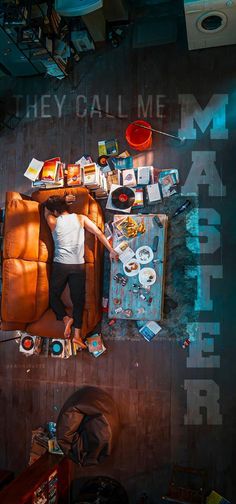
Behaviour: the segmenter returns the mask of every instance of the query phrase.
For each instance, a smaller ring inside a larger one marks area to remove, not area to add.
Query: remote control
[[[158,216],[156,215],[154,218],[155,223],[160,227],[158,228],[163,228],[163,225]]]
[[[156,235],[153,240],[153,243],[152,248],[153,252],[156,252],[158,247],[159,238],[160,237]]]

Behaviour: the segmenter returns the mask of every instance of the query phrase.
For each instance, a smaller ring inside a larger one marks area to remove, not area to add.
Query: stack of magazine
[[[91,163],[83,166],[83,182],[84,186],[85,186],[93,192],[96,198],[100,198],[107,197],[107,183],[105,174],[100,170],[99,166],[95,163]]]

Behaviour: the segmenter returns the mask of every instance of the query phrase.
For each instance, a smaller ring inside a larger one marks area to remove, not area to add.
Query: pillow
[[[7,204],[6,209],[4,229],[4,239],[3,258],[17,258],[32,261],[37,261],[39,253],[39,243],[40,221],[39,205],[37,202],[14,199]]]

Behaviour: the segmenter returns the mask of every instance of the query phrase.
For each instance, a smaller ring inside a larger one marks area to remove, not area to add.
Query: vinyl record
[[[33,338],[29,336],[26,336],[22,339],[21,344],[22,348],[26,351],[28,351],[32,350],[34,346],[34,342]]]
[[[135,199],[135,194],[133,190],[131,188],[127,187],[119,187],[112,192],[112,203],[116,208],[121,209],[127,209],[131,207],[134,203]]]
[[[98,158],[97,162],[100,167],[104,167],[108,165],[107,159],[108,161],[109,157],[110,156],[102,155]]]
[[[59,341],[54,341],[53,343],[52,341],[51,348],[51,353],[54,355],[61,355],[63,351],[63,346],[61,342]]]

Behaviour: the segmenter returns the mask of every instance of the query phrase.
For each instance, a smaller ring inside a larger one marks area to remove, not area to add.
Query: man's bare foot
[[[71,329],[73,322],[73,318],[69,317],[70,316],[66,316],[63,318],[64,326],[65,324],[65,329],[64,334],[65,338],[70,338],[71,334]]]
[[[81,335],[81,330],[77,328],[75,328],[74,331],[73,343],[75,343],[77,345],[82,349],[86,349],[87,347],[85,343],[84,343],[82,338]]]

